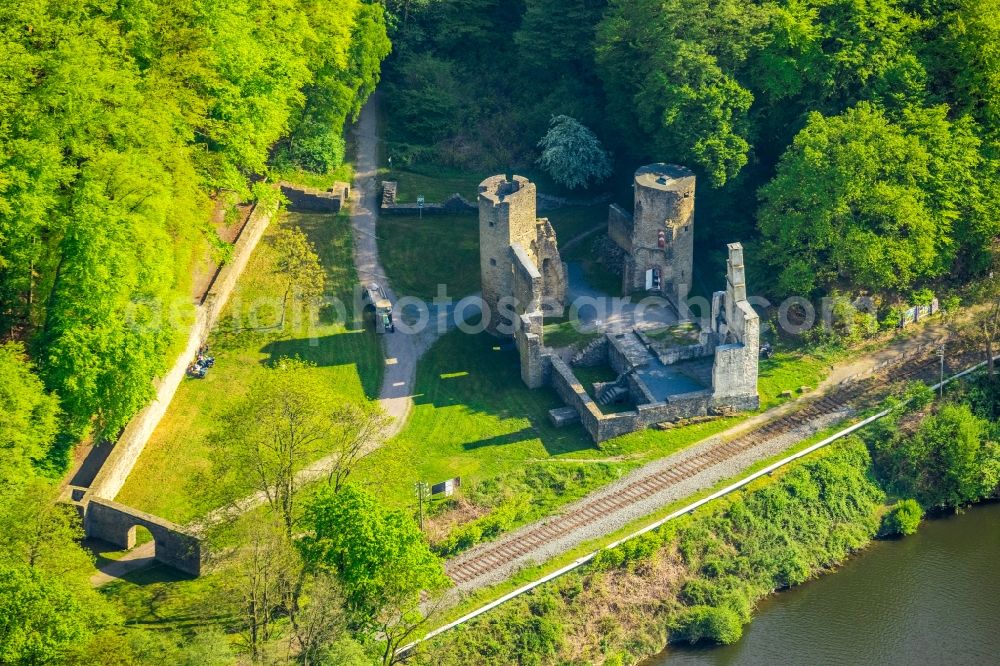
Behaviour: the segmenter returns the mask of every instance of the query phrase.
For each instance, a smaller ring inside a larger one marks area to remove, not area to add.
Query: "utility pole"
[[[423,506],[425,498],[427,495],[428,488],[426,483],[422,482],[416,482],[415,487],[418,499],[418,513],[420,530],[423,531],[424,526],[423,511]]]
[[[939,398],[943,400],[944,380],[944,371],[945,349],[945,344],[941,342],[938,352],[940,360],[940,370],[939,393]]]

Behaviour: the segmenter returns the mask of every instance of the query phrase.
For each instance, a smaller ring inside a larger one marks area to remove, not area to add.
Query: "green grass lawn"
[[[287,166],[283,168],[273,168],[270,179],[274,181],[286,181],[300,185],[325,190],[329,188],[336,182],[345,182],[352,185],[353,173],[353,162],[344,162],[342,165],[323,174],[308,171],[296,166]],[[348,152],[353,155],[353,150]]]
[[[597,330],[579,330],[579,324],[575,320],[563,318],[545,318],[543,332],[545,345],[554,348],[561,348],[571,346],[581,347],[601,336]]]
[[[415,509],[414,485],[418,481],[433,483],[460,475],[466,488],[487,479],[502,478],[528,466],[560,461],[566,465],[586,465],[602,460],[614,465],[618,475],[649,461],[663,457],[722,431],[750,416],[746,414],[700,422],[667,430],[647,429],[595,445],[579,424],[559,429],[550,425],[546,411],[563,404],[551,389],[528,390],[521,381],[516,351],[485,334],[467,335],[455,330],[441,338],[422,359],[418,367],[414,408],[404,430],[363,462],[353,478],[392,505]],[[762,404],[769,407],[780,402],[779,392],[805,384],[815,385],[826,363],[813,358],[784,353],[762,365],[760,389]],[[595,487],[569,489],[550,498],[549,512],[580,494]],[[584,371],[588,382],[614,377],[591,377]]]
[[[328,386],[331,393],[346,400],[367,400],[377,396],[382,370],[381,350],[373,332],[336,322],[326,313],[312,330],[292,325],[294,317],[289,313],[285,330],[274,329],[284,287],[273,270],[275,255],[270,243],[281,225],[299,225],[313,241],[329,274],[328,295],[344,299],[350,312],[355,275],[351,258],[351,237],[347,215],[288,214],[273,222],[255,251],[209,343],[217,362],[204,379],[185,379],[116,500],[182,524],[216,507],[218,501],[206,487],[203,476],[210,472],[208,437],[224,415],[245,393],[249,385],[263,373],[266,363],[283,356],[298,356],[317,365],[311,371]],[[260,330],[245,330],[255,316]],[[234,327],[234,316],[240,314],[241,327]]]
[[[682,346],[686,345],[697,344],[699,338],[700,330],[699,326],[692,322],[685,322],[668,326],[658,329],[644,332],[651,339],[659,341],[671,346]]]
[[[819,383],[827,376],[833,359],[825,355],[783,351],[775,353],[770,359],[761,359],[759,363],[758,389],[762,410],[769,409],[789,399],[780,397],[781,393],[787,390],[795,391],[804,385],[815,391]]]
[[[453,215],[425,215],[422,220],[415,216],[381,216],[378,222],[378,232],[380,257],[398,296],[414,296],[428,300],[436,297],[439,284],[447,286],[447,295],[457,299],[479,291],[481,286],[479,256],[479,240],[478,219],[475,214],[457,214]]]
[[[608,214],[608,204],[597,204],[590,206],[568,206],[552,210],[540,211],[538,216],[548,218],[556,232],[560,246],[564,246],[570,241],[583,233],[595,228],[606,229]],[[569,250],[575,256],[580,252],[585,253],[589,252],[591,241],[587,239],[583,239],[578,250]]]

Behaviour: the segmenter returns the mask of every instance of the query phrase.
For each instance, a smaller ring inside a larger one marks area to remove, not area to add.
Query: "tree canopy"
[[[972,219],[986,203],[977,182],[977,173],[983,162],[971,120],[949,123],[943,107],[908,110],[897,123],[871,104],[863,103],[834,118],[813,113],[780,162],[775,178],[761,190],[760,223],[762,260],[776,269],[778,292],[808,294],[818,287],[831,288],[841,283],[873,292],[901,290],[944,274],[952,266],[958,248],[968,241],[956,229],[957,218]]]
[[[379,78],[379,65],[389,49],[381,5],[352,0],[332,4],[313,0],[224,0],[207,4],[178,0],[122,0],[110,3],[12,1],[0,8],[0,323],[4,336],[28,342],[44,384],[59,395],[67,432],[78,435],[93,425],[96,438],[113,436],[152,395],[151,380],[165,368],[167,352],[176,342],[190,301],[192,265],[217,239],[209,221],[212,196],[224,189],[244,198],[253,197],[252,180],[267,173],[270,156],[282,139],[291,136],[293,158],[312,169],[337,167],[343,155],[340,137],[345,120],[355,115]]]

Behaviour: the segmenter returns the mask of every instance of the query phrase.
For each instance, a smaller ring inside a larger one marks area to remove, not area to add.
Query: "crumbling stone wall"
[[[574,359],[574,363],[585,364],[603,360],[619,375],[644,364],[642,357],[656,355],[664,365],[701,356],[712,358],[711,388],[663,397],[653,394],[639,373],[627,376],[629,392],[637,406],[634,411],[605,414],[585,393],[570,369],[557,359],[552,360],[551,382],[565,402],[578,412],[582,424],[596,443],[663,422],[712,414],[721,415],[759,408],[758,388],[759,318],[747,300],[742,246],[738,243],[728,245],[726,290],[714,294],[711,329],[700,331],[698,344],[671,347],[655,344],[645,334],[606,334],[598,344],[593,343]]]
[[[279,186],[282,193],[288,201],[288,208],[290,211],[338,213],[349,198],[350,186],[342,182],[337,182],[326,191],[285,182],[281,182]]]
[[[715,362],[713,366],[712,380],[713,394],[716,401],[720,403],[731,399],[743,399],[740,404],[755,403],[753,409],[759,404],[757,386],[759,367],[759,318],[747,299],[742,244],[732,242],[728,247],[726,291],[713,293],[712,318],[713,330],[719,343],[715,350]]]

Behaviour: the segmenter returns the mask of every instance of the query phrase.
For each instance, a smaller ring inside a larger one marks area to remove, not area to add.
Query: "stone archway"
[[[136,527],[143,527],[149,531],[154,541],[154,556],[157,561],[194,576],[201,575],[203,568],[203,549],[199,538],[173,523],[110,500],[95,498],[87,504],[84,517],[85,532],[88,537],[102,540],[125,549],[132,549],[136,543]]]

